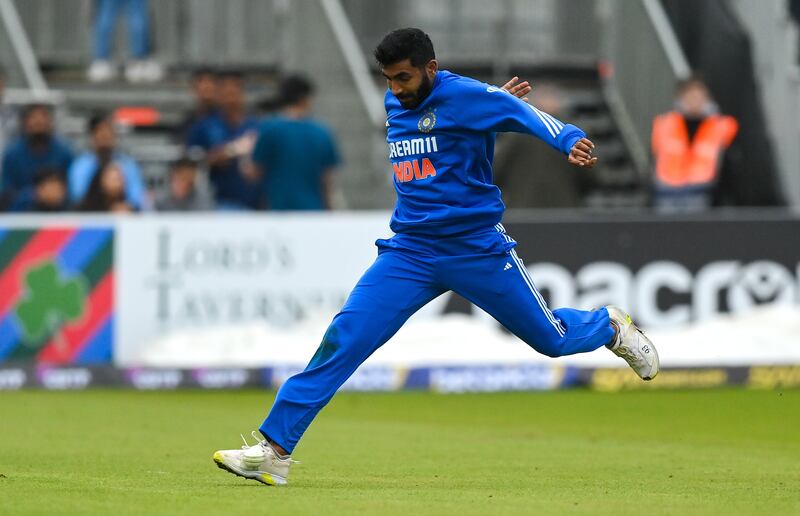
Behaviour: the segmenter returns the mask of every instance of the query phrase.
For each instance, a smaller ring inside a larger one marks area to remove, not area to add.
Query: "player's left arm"
[[[588,139],[583,131],[574,125],[566,124],[517,97],[530,86],[526,84],[517,84],[515,77],[501,88],[486,85],[476,81],[464,86],[461,98],[463,102],[459,107],[459,118],[466,128],[474,130],[492,132],[517,132],[535,136],[567,156],[570,164],[591,169],[597,162],[597,158],[593,156],[594,144]]]

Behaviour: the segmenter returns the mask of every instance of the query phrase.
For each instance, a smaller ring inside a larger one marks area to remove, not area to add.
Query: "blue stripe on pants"
[[[483,309],[538,352],[553,357],[592,351],[608,343],[614,334],[606,309],[583,311],[566,308],[550,312],[512,249],[498,252],[450,255],[432,253],[430,249],[414,249],[383,245],[379,241],[380,253],[375,262],[366,272],[351,293],[340,313],[335,316],[314,356],[304,371],[288,379],[279,391],[272,409],[260,428],[261,433],[291,453],[299,440],[317,414],[329,401],[338,389],[369,356],[395,334],[410,316],[431,300],[449,290],[453,290]],[[461,253],[470,246],[461,241],[457,247]],[[503,233],[495,236],[501,244],[506,241]],[[476,245],[475,249],[486,249],[484,245]]]

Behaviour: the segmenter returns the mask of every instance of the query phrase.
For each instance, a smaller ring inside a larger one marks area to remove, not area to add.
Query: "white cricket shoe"
[[[280,457],[266,440],[259,440],[259,436],[253,430],[252,435],[259,443],[251,447],[243,437],[245,444],[240,450],[218,450],[213,455],[213,459],[218,467],[238,476],[258,481],[267,485],[286,485],[290,467],[295,461],[289,457]]]
[[[615,306],[606,306],[611,321],[618,329],[615,341],[608,346],[611,351],[625,360],[634,371],[644,380],[651,380],[658,374],[660,367],[659,357],[655,346],[633,322],[628,314]]]

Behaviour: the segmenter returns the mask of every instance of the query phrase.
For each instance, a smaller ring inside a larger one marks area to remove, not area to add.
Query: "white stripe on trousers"
[[[560,321],[555,318],[554,314],[550,311],[541,295],[536,288],[524,264],[513,249],[509,253],[517,265],[526,283],[536,299],[540,307],[559,334],[562,338],[566,331]],[[516,243],[507,233],[502,223],[495,224],[495,229],[502,234],[506,241]]]
[[[560,336],[564,336],[566,331],[561,322],[557,320],[552,312],[550,311],[541,295],[535,287],[523,263],[514,250],[512,249],[510,253],[531,292],[536,299],[540,307],[547,317],[553,327],[556,329]]]

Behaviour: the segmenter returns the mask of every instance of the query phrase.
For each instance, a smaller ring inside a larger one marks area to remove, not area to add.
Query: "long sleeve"
[[[516,132],[535,136],[564,154],[568,154],[576,142],[586,135],[582,130],[572,125],[562,123],[554,117],[519,99],[500,88],[475,81],[471,81],[461,84],[457,93],[458,103],[458,121],[464,128],[477,131],[498,132]]]

